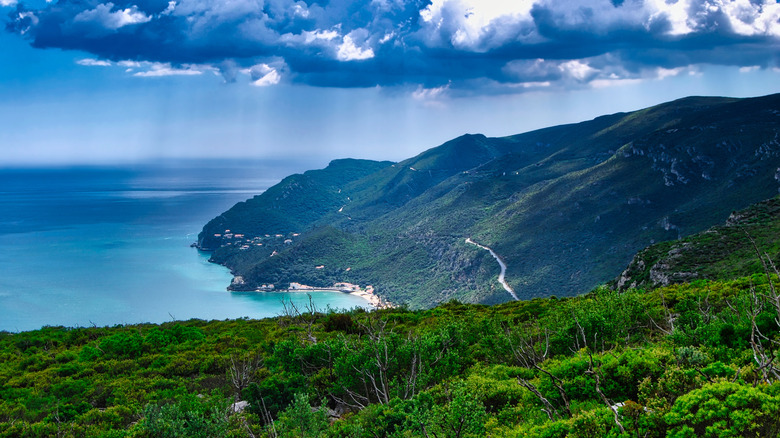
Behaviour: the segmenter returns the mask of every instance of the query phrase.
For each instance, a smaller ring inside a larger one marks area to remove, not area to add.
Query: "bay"
[[[208,262],[209,255],[190,247],[204,223],[234,204],[259,193],[293,170],[292,166],[234,162],[228,163],[182,163],[122,168],[21,169],[0,169],[0,330],[17,331],[36,329],[46,325],[78,326],[127,324],[192,319],[261,318],[282,314],[282,300],[292,300],[301,306],[311,298],[318,308],[337,308],[368,307],[365,299],[337,292],[283,293],[238,293],[225,290],[232,277],[226,268]]]

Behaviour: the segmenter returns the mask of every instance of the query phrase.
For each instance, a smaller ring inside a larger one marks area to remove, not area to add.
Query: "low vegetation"
[[[10,437],[58,436],[213,437],[251,436],[284,437],[471,437],[484,436],[593,437],[597,436],[680,437],[777,436],[780,429],[780,364],[775,363],[779,334],[777,276],[757,275],[725,281],[700,281],[648,291],[634,289],[621,292],[602,287],[582,297],[537,299],[491,306],[461,304],[454,301],[429,310],[411,311],[400,308],[368,312],[357,309],[345,312],[289,307],[285,315],[265,320],[200,321],[195,320],[154,325],[78,328],[49,327],[30,332],[0,335],[0,435]],[[242,412],[232,404],[239,400],[249,404]]]

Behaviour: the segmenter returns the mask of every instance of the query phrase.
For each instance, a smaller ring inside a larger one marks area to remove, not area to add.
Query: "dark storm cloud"
[[[6,29],[24,36],[36,47],[84,50],[103,60],[156,63],[173,67],[199,65],[220,70],[228,82],[245,72],[256,85],[271,85],[284,80],[320,86],[353,87],[409,85],[432,89],[445,86],[453,90],[470,88],[516,90],[538,87],[567,86],[658,76],[696,64],[777,67],[780,48],[780,4],[771,0],[646,0],[581,0],[568,2],[548,0],[505,2],[497,0],[438,0],[434,1],[366,0],[295,1],[291,0],[115,0],[61,0],[39,9],[27,9],[21,3],[9,14]]]

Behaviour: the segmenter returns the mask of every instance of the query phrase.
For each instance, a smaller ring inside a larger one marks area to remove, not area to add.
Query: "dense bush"
[[[197,321],[104,328],[49,327],[33,332],[0,335],[0,436],[129,436],[148,437],[327,436],[338,437],[497,436],[578,437],[603,436],[677,437],[778,436],[780,425],[780,370],[774,363],[774,346],[780,339],[776,309],[766,275],[723,282],[700,282],[654,290],[617,292],[602,287],[585,296],[561,300],[554,298],[487,306],[451,302],[425,312],[394,309],[319,314],[301,313],[265,320]],[[236,401],[249,402],[242,410],[230,407]]]

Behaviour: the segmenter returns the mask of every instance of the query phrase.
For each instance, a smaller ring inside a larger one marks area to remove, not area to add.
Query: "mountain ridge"
[[[323,287],[339,281],[374,285],[376,292],[391,301],[422,308],[454,298],[468,302],[492,303],[506,301],[507,295],[497,284],[498,268],[491,256],[464,242],[469,236],[496,251],[507,263],[506,279],[521,298],[576,295],[616,277],[638,251],[655,242],[677,239],[719,223],[732,211],[773,196],[779,190],[775,176],[780,165],[780,94],[748,99],[704,97],[689,97],[632,112],[607,115],[589,121],[552,127],[501,138],[490,138],[480,134],[466,134],[399,163],[360,161],[349,162],[349,172],[342,175],[344,162],[307,175],[289,177],[267,192],[238,205],[206,225],[198,240],[202,248],[215,249],[211,259],[228,267],[245,281],[237,288],[250,291],[264,284],[282,285],[294,281]],[[295,191],[298,197],[277,203],[282,186]],[[239,246],[223,237],[227,229],[243,235]],[[304,213],[285,222],[284,214]],[[289,209],[269,213],[277,204]]]

